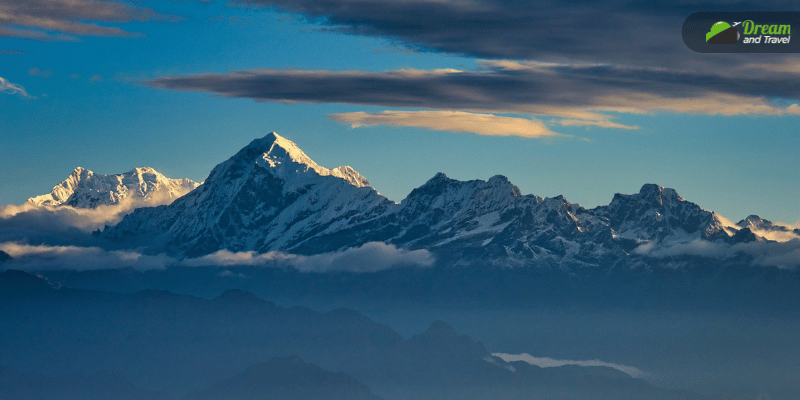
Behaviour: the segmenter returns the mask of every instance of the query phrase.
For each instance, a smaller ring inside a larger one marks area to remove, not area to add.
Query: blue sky
[[[312,159],[325,166],[349,165],[366,176],[377,190],[397,202],[440,170],[457,180],[484,179],[502,173],[525,192],[547,197],[562,194],[570,201],[590,207],[608,203],[616,192],[634,193],[646,182],[674,188],[684,197],[736,221],[751,214],[790,223],[800,220],[800,174],[797,99],[800,74],[797,55],[696,54],[681,44],[680,24],[695,8],[654,4],[613,18],[605,10],[584,9],[586,15],[606,15],[607,24],[585,25],[580,13],[561,12],[557,3],[510,2],[502,8],[494,1],[389,3],[334,1],[323,7],[305,1],[204,2],[182,1],[142,1],[114,9],[115,16],[50,11],[60,0],[8,1],[12,18],[0,21],[0,76],[9,86],[0,93],[0,169],[0,204],[18,204],[53,187],[79,165],[99,173],[120,173],[139,166],[151,166],[168,176],[203,180],[212,168],[255,138],[274,131],[296,142]],[[486,130],[498,127],[499,116],[526,128],[510,137],[435,129],[472,114],[489,115]],[[541,14],[582,27],[574,37],[528,15]],[[645,28],[665,41],[656,47],[650,37],[626,42],[615,39],[623,28],[636,33]],[[473,11],[506,22],[501,29],[475,19]],[[53,20],[48,29],[32,24],[31,16]],[[417,126],[423,116],[431,119],[426,128]],[[386,111],[402,113],[387,120]],[[344,115],[338,123],[331,114]]]

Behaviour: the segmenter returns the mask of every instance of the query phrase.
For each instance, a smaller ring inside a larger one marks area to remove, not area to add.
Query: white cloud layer
[[[386,125],[398,127],[416,127],[442,131],[463,132],[492,136],[516,136],[532,138],[563,136],[550,130],[544,123],[539,120],[499,116],[491,114],[472,113],[457,111],[397,111],[389,110],[378,113],[370,113],[360,112],[333,114],[328,117],[342,124],[349,124],[353,129],[365,126]]]
[[[209,265],[226,266],[264,266],[274,263],[288,264],[302,272],[327,272],[331,271],[372,272],[393,268],[409,266],[416,266],[427,267],[432,266],[435,260],[432,254],[426,250],[414,250],[398,249],[395,245],[379,242],[371,242],[358,247],[350,248],[334,252],[308,256],[277,252],[271,252],[260,254],[252,251],[246,252],[231,252],[227,250],[221,250],[203,257],[183,260],[180,264],[190,266],[205,266]]]
[[[682,256],[693,256],[722,259],[735,257],[742,254],[753,257],[753,265],[758,266],[776,267],[788,269],[793,269],[800,266],[800,239],[795,238],[784,242],[757,242],[739,243],[731,245],[723,242],[713,242],[700,239],[696,239],[689,242],[677,243],[673,245],[660,245],[651,242],[640,246],[633,250],[633,253],[650,257],[663,258]]]
[[[61,232],[68,228],[75,228],[84,232],[90,232],[102,228],[106,225],[113,225],[119,222],[123,217],[139,207],[152,207],[169,204],[176,199],[168,194],[151,193],[146,200],[140,198],[124,197],[116,204],[102,205],[93,209],[85,208],[77,208],[65,205],[53,207],[49,206],[40,206],[30,203],[15,205],[0,206],[0,231],[6,233],[9,229],[25,227],[40,230],[44,232]],[[0,240],[8,239],[6,235],[0,234]]]
[[[162,269],[172,266],[209,266],[228,267],[232,266],[277,267],[291,266],[301,272],[323,272],[340,271],[366,273],[401,267],[431,267],[435,261],[431,253],[425,250],[412,250],[398,249],[393,245],[376,242],[367,243],[359,247],[311,256],[299,255],[280,252],[271,252],[263,254],[252,252],[231,252],[227,250],[221,250],[209,255],[197,258],[180,260],[163,254],[153,255],[144,254],[136,250],[107,250],[93,246],[65,246],[33,245],[17,242],[1,242],[0,249],[14,258],[5,267],[32,271],[51,270],[87,270],[129,268],[141,270]],[[219,275],[245,277],[240,274],[233,274],[228,270],[223,270]]]
[[[3,267],[32,271],[51,270],[88,270],[130,268],[141,270],[162,269],[175,264],[176,260],[162,254],[153,256],[130,250],[114,250],[110,251],[97,247],[65,246],[32,245],[14,242],[0,243],[0,249],[14,258]]]
[[[584,367],[608,367],[616,369],[629,375],[634,378],[643,378],[649,376],[645,372],[635,367],[619,364],[606,362],[598,360],[564,360],[545,357],[534,357],[527,353],[518,354],[496,353],[491,354],[507,362],[523,361],[542,368],[559,367],[567,365],[576,365]]]

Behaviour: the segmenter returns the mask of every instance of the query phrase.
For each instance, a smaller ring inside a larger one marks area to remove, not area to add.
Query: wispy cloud
[[[22,55],[27,53],[27,51],[17,50],[0,50],[0,54],[5,55]]]
[[[0,5],[0,37],[17,37],[37,40],[68,41],[76,40],[80,36],[141,36],[141,34],[126,31],[116,26],[106,26],[110,24],[171,18],[160,14],[149,8],[138,7],[115,1],[97,0],[4,0]]]
[[[556,359],[545,357],[534,357],[527,353],[518,354],[496,353],[491,354],[507,362],[512,362],[523,361],[536,366],[543,368],[559,367],[567,365],[576,365],[584,367],[607,367],[616,369],[629,375],[635,378],[643,378],[649,376],[645,372],[635,367],[619,364],[606,362],[598,360],[570,360]]]
[[[14,94],[19,95],[23,97],[30,98],[34,98],[31,96],[26,92],[25,88],[20,85],[12,83],[1,77],[0,78],[0,93],[9,94]]]
[[[500,136],[516,136],[532,138],[563,136],[550,130],[544,123],[538,120],[454,111],[385,111],[378,113],[370,113],[360,112],[333,114],[328,117],[340,123],[348,124],[353,128],[368,126],[382,125],[429,128],[433,130],[474,133],[479,135]]]
[[[634,126],[617,123],[607,120],[564,119],[554,119],[550,121],[553,124],[557,124],[563,126],[595,126],[605,128],[628,129],[632,130],[640,128],[638,126]]]
[[[52,75],[52,71],[48,70],[41,70],[38,68],[32,68],[28,70],[28,74],[32,76],[37,76],[41,77],[46,78]]]

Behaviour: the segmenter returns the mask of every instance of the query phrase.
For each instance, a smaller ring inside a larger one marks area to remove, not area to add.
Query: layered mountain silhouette
[[[291,356],[273,359],[250,367],[243,372],[229,379],[223,380],[185,397],[185,400],[260,400],[265,398],[287,400],[382,400],[379,396],[375,395],[370,389],[345,373],[336,373],[325,370],[315,365],[307,363],[297,356]]]
[[[728,245],[747,242],[777,240],[776,229],[784,234],[780,240],[799,238],[800,232],[753,217],[736,224],[681,197],[675,190],[648,183],[635,195],[616,194],[609,205],[588,209],[569,202],[562,196],[547,198],[524,194],[506,178],[498,175],[487,180],[457,181],[440,172],[398,204],[387,199],[370,187],[366,179],[347,166],[331,170],[318,166],[292,142],[272,132],[252,142],[231,158],[215,167],[204,184],[167,206],[138,209],[115,226],[106,229],[102,236],[123,245],[149,248],[151,252],[166,252],[181,257],[198,257],[221,250],[266,252],[275,251],[309,255],[330,252],[374,242],[383,242],[407,249],[432,250],[442,264],[495,264],[507,266],[528,265],[571,267],[636,265],[660,248],[697,240]]]
[[[164,393],[157,393],[139,389],[119,374],[109,371],[100,371],[94,374],[87,376],[76,374],[57,376],[52,376],[36,373],[25,373],[5,368],[0,368],[0,398],[19,400],[43,400],[47,399],[76,400],[170,400],[171,396]]]
[[[129,294],[79,290],[52,284],[27,273],[11,270],[0,274],[0,358],[9,370],[0,376],[20,383],[2,390],[45,394],[65,387],[71,393],[107,393],[100,390],[119,391],[117,395],[96,398],[127,399],[128,393],[149,393],[162,392],[189,399],[238,399],[261,398],[288,399],[378,399],[446,399],[520,399],[524,398],[559,399],[577,398],[702,399],[698,394],[660,389],[608,367],[571,367],[541,368],[523,363],[508,363],[491,355],[483,345],[467,336],[459,336],[453,328],[441,321],[433,322],[426,331],[409,339],[353,310],[340,309],[324,313],[300,307],[284,308],[237,289],[210,300],[153,290]],[[47,382],[36,390],[26,383],[32,378]],[[23,379],[9,371],[34,371]],[[58,376],[51,380],[30,376]],[[82,394],[67,398],[83,399]],[[111,374],[96,371],[118,371]]]

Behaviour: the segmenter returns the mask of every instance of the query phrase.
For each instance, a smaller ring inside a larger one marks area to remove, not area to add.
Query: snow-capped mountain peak
[[[795,228],[778,223],[774,223],[757,215],[750,215],[736,224],[736,227],[740,227],[743,229],[748,229],[755,234],[770,240],[782,242],[790,240],[800,239],[800,229]]]
[[[215,182],[221,180],[229,180],[236,177],[247,176],[254,167],[258,166],[267,171],[275,177],[287,181],[287,190],[294,190],[305,185],[307,180],[312,179],[317,176],[333,176],[344,180],[357,187],[369,186],[368,180],[349,166],[342,166],[332,169],[328,169],[317,164],[309,157],[292,141],[272,132],[262,138],[253,140],[230,159],[214,168],[208,178],[207,182]]]
[[[773,222],[764,219],[757,215],[750,215],[736,224],[743,228],[750,228],[755,230],[768,229],[773,228]]]
[[[640,198],[644,201],[661,206],[673,206],[678,203],[686,201],[673,189],[662,187],[656,184],[644,184],[639,192]]]
[[[102,205],[113,205],[118,204],[125,199],[140,201],[147,204],[157,205],[170,202],[196,188],[199,184],[188,179],[170,179],[149,167],[140,167],[124,173],[113,175],[97,174],[90,170],[78,166],[64,181],[54,187],[50,193],[28,199],[28,203],[38,206],[70,206],[78,208],[95,208]]]
[[[346,228],[356,222],[376,217],[395,204],[376,192],[364,177],[350,167],[328,169],[317,164],[293,142],[275,133],[252,141],[233,156],[215,167],[201,188],[164,209],[154,210],[137,210],[105,234],[112,238],[121,239],[129,232],[138,232],[137,237],[156,236],[170,246],[185,250],[187,255],[199,255],[220,249],[265,251],[281,249],[301,249],[312,231],[319,234]],[[328,241],[327,245],[336,245]]]
[[[253,141],[229,159],[215,167],[201,187],[166,207],[139,209],[102,234],[107,238],[188,257],[203,256],[220,250],[265,252],[276,251],[304,254],[319,254],[379,241],[409,250],[425,249],[452,264],[564,266],[633,265],[651,254],[660,255],[656,249],[707,242],[719,246],[764,240],[794,240],[800,233],[787,227],[767,230],[768,222],[752,216],[738,225],[681,197],[675,190],[648,183],[635,194],[616,194],[608,205],[587,209],[560,196],[546,198],[524,194],[504,176],[497,175],[485,180],[459,181],[439,172],[398,204],[387,199],[368,186],[366,179],[349,167],[327,169],[316,164],[292,141],[273,133]]]
[[[369,186],[368,180],[349,166],[340,166],[332,169],[328,169],[317,164],[310,158],[293,142],[273,132],[262,138],[261,145],[269,144],[269,148],[263,155],[261,159],[256,162],[258,164],[265,162],[271,167],[271,171],[285,178],[293,173],[313,171],[320,176],[333,176],[344,180],[357,187]]]

